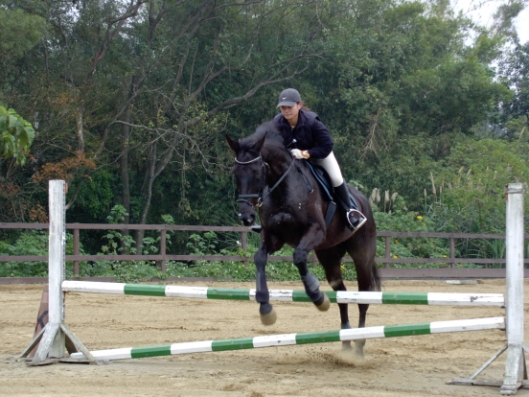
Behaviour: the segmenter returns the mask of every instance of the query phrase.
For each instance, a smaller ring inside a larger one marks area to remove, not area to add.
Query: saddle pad
[[[312,174],[325,194],[327,201],[333,201],[333,195],[332,193],[334,189],[331,184],[330,179],[327,173],[324,168],[320,166],[309,161],[305,161]]]

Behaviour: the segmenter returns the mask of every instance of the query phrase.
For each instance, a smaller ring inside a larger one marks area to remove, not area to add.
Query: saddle
[[[328,226],[333,217],[336,210],[336,203],[339,198],[335,197],[334,193],[335,189],[332,185],[330,178],[326,170],[322,167],[317,164],[313,163],[309,161],[304,161],[309,169],[316,180],[324,198],[329,204],[327,211],[325,215],[325,221],[327,226]],[[358,211],[358,206],[354,197],[349,193],[349,206]]]
[[[327,227],[329,225],[336,211],[337,204],[334,199],[334,188],[332,184],[328,174],[324,168],[316,164],[309,161],[303,161],[307,166],[316,180],[320,189],[322,193],[323,198],[329,203],[327,209],[325,216],[325,221]]]

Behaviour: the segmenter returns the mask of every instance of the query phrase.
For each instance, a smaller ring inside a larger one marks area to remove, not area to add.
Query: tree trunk
[[[139,220],[139,224],[146,224],[147,218],[150,208],[152,197],[152,189],[154,182],[156,178],[155,172],[155,168],[157,161],[157,145],[154,141],[151,145],[149,152],[148,163],[148,167],[146,171],[142,192],[144,192],[143,201],[143,207],[141,215]],[[138,230],[136,237],[136,245],[137,253],[141,253],[142,245],[145,232],[144,230]]]
[[[130,223],[130,200],[131,194],[130,190],[129,169],[129,161],[128,157],[129,147],[129,141],[132,127],[126,124],[122,124],[120,163],[120,175],[122,187],[122,204],[125,208],[126,214],[123,221],[126,225]],[[129,122],[131,121],[132,107],[130,103],[128,104],[123,114],[123,118]],[[123,240],[121,242],[121,248],[126,252],[128,251],[127,247]],[[122,230],[121,232],[123,236],[128,236],[131,232],[128,230]],[[130,95],[132,95],[133,87],[133,83],[131,80],[131,86]]]
[[[130,222],[130,192],[129,169],[128,153],[129,151],[129,141],[132,127],[128,124],[122,124],[120,163],[120,174],[122,186],[122,203],[127,213],[123,222],[127,224]],[[123,114],[123,118],[127,123],[131,122],[132,107],[130,103],[128,104]],[[133,83],[131,80],[130,95],[132,95],[133,87]]]

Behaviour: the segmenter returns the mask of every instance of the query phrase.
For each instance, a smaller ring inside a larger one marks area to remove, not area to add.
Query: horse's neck
[[[263,160],[268,164],[269,168],[269,176],[272,181],[276,180],[282,177],[287,171],[293,160],[289,154],[285,151],[275,151],[270,153],[263,152]]]
[[[266,184],[271,191],[270,199],[273,201],[277,201],[282,202],[287,199],[292,192],[294,187],[294,191],[299,190],[295,187],[300,187],[299,174],[296,170],[296,162],[287,151],[282,151],[280,152],[274,152],[273,156],[266,157],[263,152],[263,160],[267,163],[269,168],[266,180]]]

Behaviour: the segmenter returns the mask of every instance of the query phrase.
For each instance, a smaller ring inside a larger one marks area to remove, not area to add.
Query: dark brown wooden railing
[[[220,261],[240,261],[247,264],[249,259],[245,256],[205,255],[175,255],[166,253],[167,231],[220,232],[235,232],[241,235],[240,241],[242,250],[247,252],[247,234],[251,233],[247,227],[237,226],[168,225],[164,224],[153,225],[125,224],[92,224],[68,223],[65,228],[73,233],[74,239],[74,255],[66,255],[65,260],[74,262],[73,271],[75,276],[79,275],[79,262],[84,261],[109,260],[149,260],[159,262],[161,272],[166,272],[166,261],[190,261],[197,260]],[[384,278],[441,278],[445,275],[449,278],[493,278],[504,277],[506,269],[487,269],[487,264],[506,264],[505,258],[455,258],[455,240],[462,239],[505,239],[505,234],[438,233],[430,232],[403,232],[379,231],[376,237],[385,239],[385,257],[376,257],[376,262],[385,265],[381,268]],[[137,255],[124,254],[120,255],[80,255],[80,230],[143,230],[160,231],[160,245],[159,254]],[[391,258],[391,238],[440,238],[449,240],[450,254],[445,258]],[[40,223],[0,223],[0,229],[48,229],[50,224]],[[447,264],[446,268],[438,269],[394,269],[391,265],[401,263],[412,264],[443,263]],[[48,256],[0,256],[0,262],[23,261],[48,261]],[[477,264],[483,264],[486,269],[460,269],[456,265],[468,263]],[[292,261],[291,256],[270,256],[268,261]],[[310,260],[316,266],[316,256],[311,255]],[[351,258],[346,256],[343,262],[352,262]],[[529,234],[525,234],[525,240],[529,240]],[[523,263],[529,264],[527,257]]]

